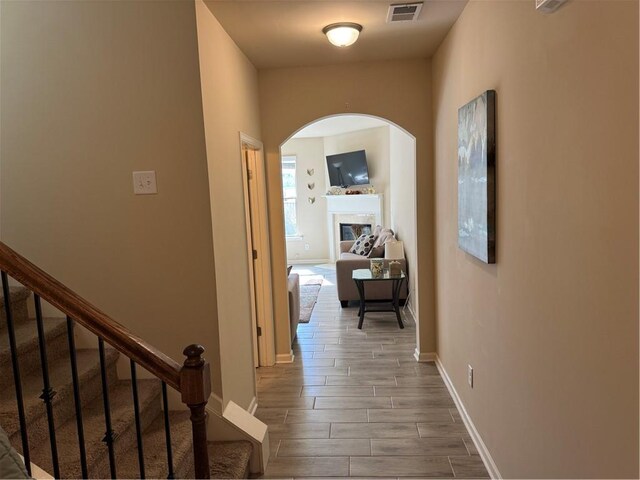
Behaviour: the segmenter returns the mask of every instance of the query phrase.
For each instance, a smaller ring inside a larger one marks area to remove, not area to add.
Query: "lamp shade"
[[[361,25],[354,23],[337,23],[326,26],[323,30],[323,33],[328,37],[329,42],[338,47],[345,47],[354,44],[357,40],[362,29]]]
[[[404,253],[404,246],[402,241],[389,241],[385,243],[385,259],[392,260],[397,260],[405,258]]]

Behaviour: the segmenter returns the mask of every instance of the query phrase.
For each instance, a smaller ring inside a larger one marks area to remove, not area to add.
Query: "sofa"
[[[289,273],[288,278],[288,293],[289,313],[289,317],[291,333],[291,338],[292,344],[295,339],[297,334],[297,328],[300,318],[300,288],[299,275],[295,273]]]
[[[340,257],[336,262],[336,276],[338,296],[342,307],[347,307],[349,301],[359,301],[359,295],[355,283],[352,278],[352,272],[356,269],[370,269],[370,259],[379,257],[366,257],[353,253],[348,253],[355,241],[340,241]],[[392,297],[391,288],[391,282],[368,282],[365,288],[365,292],[367,301],[371,300],[390,301]],[[404,282],[400,295],[401,304],[403,304],[408,295],[407,281]],[[385,260],[385,268],[387,268],[390,261],[400,261],[402,270],[408,275],[407,268],[406,259],[394,260]]]

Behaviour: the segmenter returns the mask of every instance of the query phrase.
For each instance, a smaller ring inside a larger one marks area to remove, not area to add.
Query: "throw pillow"
[[[375,236],[372,234],[362,234],[354,243],[349,251],[349,253],[357,254],[363,256],[367,256],[372,248],[375,241]]]
[[[385,244],[387,241],[391,241],[395,240],[394,232],[390,229],[382,229],[375,242],[369,254],[369,258],[379,258],[384,257],[385,249]]]

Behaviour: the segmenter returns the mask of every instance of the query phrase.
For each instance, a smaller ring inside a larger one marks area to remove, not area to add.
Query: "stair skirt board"
[[[53,472],[45,404],[39,397],[42,392],[42,380],[36,322],[29,317],[27,303],[31,293],[22,287],[10,287],[10,299],[14,319],[31,461],[46,472]],[[65,318],[45,318],[44,322],[50,380],[56,393],[52,401],[61,474],[62,478],[79,478],[81,474],[71,371]],[[99,358],[97,348],[76,349],[88,469],[90,478],[108,478],[110,474],[107,448],[104,442],[105,426]],[[114,444],[117,474],[118,478],[139,478],[138,451],[134,417],[131,380],[118,378],[117,363],[120,355],[115,349],[106,348],[106,367],[109,389],[111,419],[116,438]],[[139,379],[137,383],[143,436],[146,478],[166,478],[168,473],[164,423],[161,405],[161,385],[158,379]],[[22,454],[22,449],[6,323],[3,304],[0,316],[0,424],[9,436],[13,446]],[[249,441],[218,441],[209,443],[211,478],[246,478],[253,447]],[[177,477],[192,478],[194,470],[190,413],[186,410],[171,410],[170,417],[174,470]],[[0,303],[4,304],[4,298],[0,295]]]
[[[252,449],[250,457],[249,470],[252,475],[264,472],[269,458],[269,445],[267,431],[267,426],[252,414],[230,400],[221,414],[208,404],[206,408],[208,415],[208,439],[213,440],[231,439],[250,442]]]

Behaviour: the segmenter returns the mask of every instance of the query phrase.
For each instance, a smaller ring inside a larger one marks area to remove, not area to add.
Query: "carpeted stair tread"
[[[252,452],[252,444],[247,441],[226,441],[222,442],[209,442],[209,448],[210,472],[211,478],[238,479],[247,478],[248,468],[250,459]]]
[[[17,322],[14,329],[19,357],[21,375],[27,374],[40,366],[37,327],[35,320]],[[50,361],[64,354],[66,349],[62,348],[64,340],[61,336],[66,332],[66,320],[58,318],[45,318],[43,324]],[[0,332],[0,377],[0,386],[5,387],[10,381],[12,385],[12,368],[8,330],[3,328]]]
[[[10,287],[10,303],[12,311],[12,317],[15,323],[26,321],[28,318],[27,299],[29,299],[30,291],[23,287]],[[0,288],[0,330],[6,329],[6,317],[4,296]]]
[[[104,478],[109,476],[107,445],[102,440],[106,431],[104,415],[102,392],[82,410],[89,474],[91,478]],[[131,385],[131,381],[120,381],[109,388],[110,406],[112,425],[116,438],[114,445],[116,453],[116,459],[132,447],[135,442],[135,427]],[[59,448],[59,459],[62,478],[80,478],[81,474],[75,417],[56,427],[56,435]],[[144,418],[158,416],[160,411],[160,382],[156,380],[138,380],[139,403],[144,429],[150,422]],[[52,471],[50,456],[49,440],[32,449],[32,461],[48,471]]]
[[[25,301],[29,296],[31,292],[27,288],[20,286],[11,286],[9,296],[10,294],[10,301],[12,305],[19,302]],[[4,309],[4,294],[0,288],[0,307]]]
[[[211,478],[246,478],[252,447],[251,443],[246,441],[233,441],[229,442],[209,442],[209,457]],[[193,468],[192,430],[189,411],[171,411],[170,416],[172,448],[175,475],[179,478],[194,478]],[[148,428],[144,431],[143,446],[145,461],[145,473],[147,478],[166,478],[168,473],[166,450],[164,422],[163,416],[159,415]],[[119,478],[140,478],[137,445],[126,452],[125,457],[117,457],[118,467],[117,473]]]
[[[49,371],[50,385],[56,393],[53,398],[54,412],[54,418],[58,424],[66,420],[75,414],[70,358],[66,355],[56,359],[49,364]],[[22,382],[23,396],[26,415],[30,425],[28,430],[31,436],[34,436],[32,425],[46,421],[46,411],[44,401],[40,398],[43,388],[42,370],[38,369],[28,375],[22,375]],[[88,388],[93,377],[99,377],[100,373],[98,349],[79,349],[76,354],[78,369],[78,375],[82,398],[91,400],[100,392]],[[19,423],[14,389],[12,385],[0,392],[0,424],[10,437],[18,433]],[[116,350],[108,348],[105,355],[107,369],[114,366],[119,354]],[[115,367],[111,376],[115,378]]]
[[[168,469],[166,443],[164,423],[164,416],[160,413],[143,433],[143,449],[145,460],[145,478],[168,478]],[[188,478],[188,470],[192,462],[192,436],[190,416],[189,411],[170,411],[171,438],[174,469],[177,478]],[[133,447],[117,458],[118,469],[117,474],[119,478],[140,478],[137,442]]]

